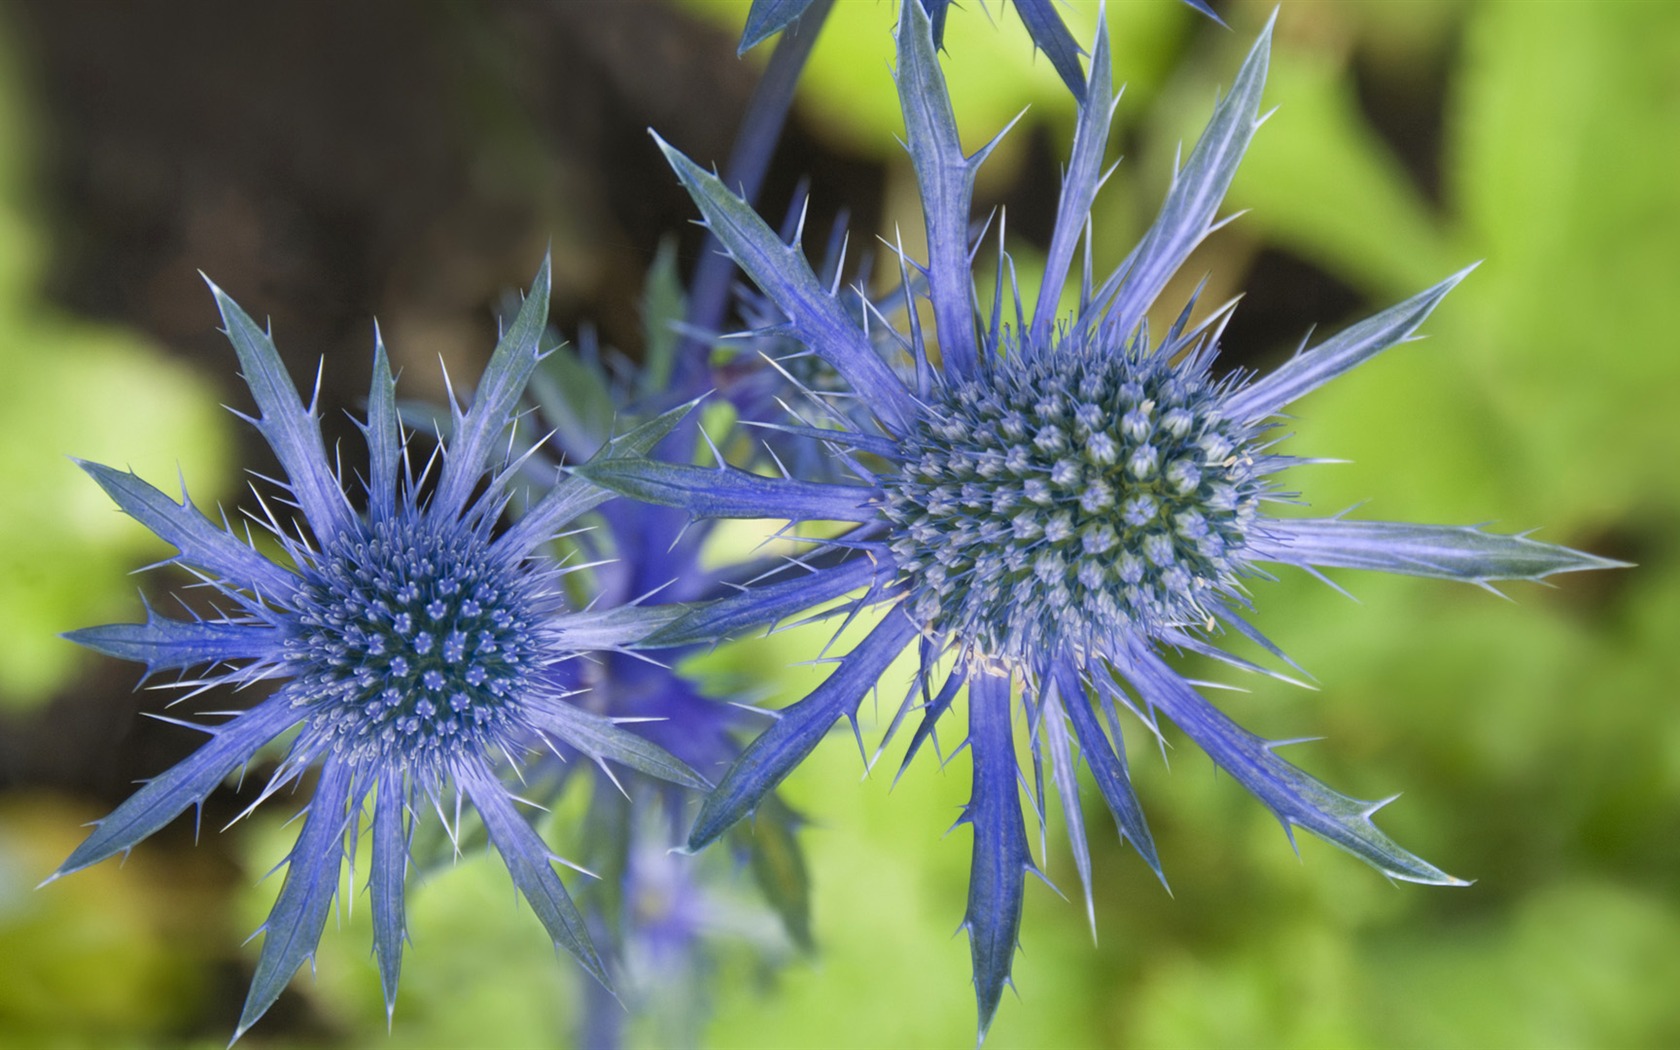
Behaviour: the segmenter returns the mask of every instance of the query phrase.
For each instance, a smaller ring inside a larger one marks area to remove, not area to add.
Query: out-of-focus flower
[[[679,855],[690,795],[665,780],[600,769],[593,778],[578,859],[600,878],[580,893],[579,904],[619,977],[622,1004],[591,988],[581,1018],[580,1044],[613,1047],[624,1043],[623,1027],[633,1016],[655,1028],[664,1042],[691,1043],[698,1038],[713,991],[714,959],[732,943],[748,943],[768,969],[793,946],[810,947],[808,886],[794,811],[772,798],[753,834],[738,834],[732,858],[686,858]],[[554,477],[554,464],[586,461],[672,395],[665,382],[682,371],[673,358],[689,349],[678,341],[685,304],[674,274],[674,252],[667,247],[657,255],[643,298],[643,356],[638,366],[598,345],[591,331],[546,358],[529,385],[538,407],[533,420],[549,433],[530,463],[541,477]],[[679,637],[668,630],[638,646],[639,652],[601,651],[558,665],[549,673],[555,685],[593,713],[627,724],[696,771],[726,769],[763,717],[743,705],[705,695],[700,684],[679,666],[715,639]],[[590,567],[578,576],[591,604],[610,609],[657,601],[646,613],[670,621],[783,564],[779,558],[708,567],[701,561],[712,523],[688,524],[683,511],[615,498],[592,510],[586,527],[568,538]],[[690,419],[665,437],[672,455],[700,440]],[[737,891],[742,867],[750,874],[758,895]],[[762,370],[745,366],[739,377],[763,387]],[[742,692],[718,682],[713,689],[738,701]],[[761,339],[737,348],[751,359]],[[558,769],[568,774],[581,766],[568,761]]]

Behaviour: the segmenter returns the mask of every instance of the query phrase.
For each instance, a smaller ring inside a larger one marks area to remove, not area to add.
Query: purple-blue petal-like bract
[[[1027,783],[1042,815],[1046,759],[1070,821],[1081,818],[1071,763],[1082,754],[1120,831],[1159,872],[1155,847],[1130,783],[1118,713],[1128,708],[1154,733],[1163,714],[1291,828],[1306,828],[1397,879],[1445,885],[1460,882],[1397,845],[1371,822],[1380,805],[1343,796],[1276,756],[1276,744],[1237,727],[1162,658],[1166,649],[1206,653],[1249,668],[1211,643],[1224,626],[1282,656],[1241,617],[1262,564],[1365,568],[1486,583],[1617,565],[1564,547],[1472,529],[1271,516],[1278,472],[1301,461],[1270,450],[1278,413],[1299,397],[1383,350],[1407,341],[1462,273],[1327,340],[1263,378],[1212,371],[1227,311],[1192,325],[1193,301],[1165,331],[1151,331],[1146,317],[1192,251],[1216,226],[1224,195],[1259,123],[1272,28],[1265,28],[1172,183],[1156,219],[1113,274],[1070,273],[1102,179],[1114,98],[1105,28],[1098,27],[1042,283],[1029,314],[1000,261],[995,287],[976,292],[969,190],[983,154],[963,155],[938,55],[936,27],[922,2],[902,0],[895,76],[927,228],[927,259],[900,258],[903,327],[883,343],[881,309],[855,310],[864,293],[819,280],[807,260],[718,178],[659,141],[713,236],[781,314],[764,339],[790,339],[831,366],[851,389],[805,387],[798,432],[825,443],[856,477],[844,484],[608,456],[577,468],[583,478],[693,514],[850,523],[827,552],[772,582],[761,597],[687,614],[664,629],[690,641],[711,624],[737,631],[758,612],[780,619],[849,591],[883,616],[814,693],[784,710],[723,774],[693,823],[688,846],[701,849],[748,815],[867,694],[893,659],[916,642],[921,669],[887,736],[913,711],[922,716],[909,750],[920,748],[966,683],[974,788],[964,821],[973,828],[973,867],[967,914],[982,1035],[1010,976],[1028,858],[1019,790]],[[1017,772],[1012,721],[1018,687],[1036,776]],[[1083,834],[1072,836],[1090,900]],[[1080,294],[1071,314],[1062,307],[1069,284]],[[799,4],[757,4],[782,16]]]

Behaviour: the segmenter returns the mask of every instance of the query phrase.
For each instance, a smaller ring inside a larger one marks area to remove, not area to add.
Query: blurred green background
[[[1301,404],[1290,450],[1353,462],[1303,469],[1295,483],[1318,510],[1451,523],[1486,522],[1638,563],[1637,569],[1509,588],[1510,603],[1468,586],[1340,573],[1359,604],[1298,575],[1255,587],[1259,625],[1317,677],[1318,692],[1252,679],[1221,704],[1257,733],[1328,738],[1290,756],[1343,791],[1370,798],[1406,791],[1381,821],[1400,841],[1474,885],[1454,891],[1397,885],[1305,837],[1297,859],[1274,821],[1189,746],[1131,755],[1173,894],[1116,841],[1094,795],[1086,800],[1096,871],[1097,944],[1079,907],[1032,883],[1015,981],[988,1046],[1669,1046],[1680,1043],[1680,644],[1680,374],[1671,295],[1680,271],[1680,4],[1400,2],[1283,4],[1267,102],[1278,107],[1239,174],[1230,206],[1252,210],[1196,253],[1169,305],[1209,272],[1212,302],[1246,288],[1226,353],[1249,368],[1279,361],[1314,322],[1332,328],[1484,259],[1429,323],[1426,341],[1389,354]],[[494,295],[521,282],[552,238],[560,324],[596,317],[607,338],[634,350],[637,287],[660,233],[687,222],[687,205],[641,131],[648,123],[701,159],[721,158],[763,54],[731,57],[745,3],[354,5],[75,4],[0,7],[0,861],[0,1046],[225,1046],[255,953],[240,944],[264,914],[288,837],[285,801],[221,834],[243,795],[212,798],[198,847],[188,820],[115,862],[36,891],[89,821],[192,746],[193,734],[140,718],[166,697],[130,691],[136,672],[74,650],[57,632],[138,614],[135,586],[161,596],[173,578],[123,574],[166,553],[110,507],[65,456],[129,465],[165,487],[178,469],[202,504],[241,499],[236,463],[263,469],[262,453],[217,403],[241,398],[197,267],[274,321],[298,375],[323,356],[330,434],[365,383],[370,316],[378,312],[411,396],[436,396],[439,355],[470,376],[490,346]],[[967,832],[941,837],[967,793],[967,760],[922,764],[890,791],[894,755],[863,782],[855,746],[837,735],[789,783],[806,814],[819,954],[765,979],[743,944],[724,954],[705,1046],[967,1046],[974,1030],[963,913]],[[389,1037],[361,904],[328,930],[318,961],[242,1046],[567,1046],[578,988],[496,866],[471,855],[412,891],[413,950]],[[813,173],[815,213],[851,203],[855,247],[918,221],[888,76],[891,4],[841,0],[807,76],[765,206],[780,208],[800,174]],[[1229,33],[1164,0],[1111,3],[1124,160],[1095,215],[1099,255],[1122,256],[1160,198],[1176,145],[1193,137],[1270,5],[1221,3]],[[980,201],[1005,206],[1023,274],[1044,244],[1072,108],[1046,62],[1034,59],[1013,12],[954,12],[946,57],[965,140],[977,146],[1026,104],[1032,107],[983,173]],[[768,673],[788,699],[822,672],[782,669],[819,639],[796,631],[722,652],[711,666]],[[1063,836],[1050,832],[1048,872],[1065,891],[1078,890]],[[1096,9],[1081,2],[1067,16],[1085,40]]]

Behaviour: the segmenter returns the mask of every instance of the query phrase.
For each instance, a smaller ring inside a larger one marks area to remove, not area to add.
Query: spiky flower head
[[[179,620],[149,612],[146,623],[90,628],[68,636],[97,651],[146,664],[147,675],[202,668],[184,687],[276,683],[270,697],[205,730],[212,739],[192,755],[146,784],[104,820],[61,866],[55,878],[127,851],[207,795],[266,746],[297,730],[262,797],[318,772],[279,897],[263,926],[264,942],[238,1028],[240,1035],[262,1016],[317,945],[339,884],[341,864],[370,810],[372,853],[368,876],[377,953],[388,1010],[394,1004],[405,929],[404,897],[413,822],[427,810],[459,813],[462,798],[475,809],[513,879],[555,941],[605,985],[608,973],[551,861],[557,860],[517,808],[501,777],[514,757],[559,745],[693,787],[706,782],[668,753],[569,701],[550,673],[585,648],[613,648],[647,632],[637,609],[569,612],[556,585],[560,571],[543,550],[562,525],[611,496],[581,479],[562,480],[530,507],[514,527],[498,531],[514,471],[501,450],[536,362],[549,299],[546,259],[531,292],[497,347],[468,409],[451,404],[448,443],[417,472],[409,458],[385,348],[377,341],[365,433],[369,457],[365,510],[357,511],[325,452],[314,405],[304,406],[269,335],[219,289],[211,288],[259,412],[250,420],[272,448],[284,472],[280,495],[303,519],[295,531],[267,507],[256,521],[282,556],[274,559],[225,521],[215,524],[186,500],[179,504],[135,475],[92,463],[81,464],[121,508],[179,550],[174,559],[212,588],[222,606],[211,615]]]
[[[967,686],[972,871],[966,913],[982,1035],[995,1013],[1016,948],[1029,855],[1015,750],[1016,687],[1036,768],[1050,767],[1091,913],[1089,863],[1074,758],[1077,747],[1120,831],[1159,874],[1155,847],[1130,782],[1117,712],[1128,708],[1156,735],[1163,714],[1280,818],[1351,851],[1395,879],[1450,885],[1459,881],[1401,848],[1371,822],[1380,805],[1342,796],[1275,755],[1275,745],[1238,727],[1166,662],[1164,651],[1191,651],[1257,670],[1213,643],[1227,629],[1282,654],[1243,619],[1246,583],[1264,566],[1347,567],[1466,580],[1526,579],[1617,564],[1563,548],[1474,528],[1271,516],[1276,473],[1300,461],[1268,446],[1275,418],[1297,398],[1411,336],[1463,273],[1307,349],[1269,376],[1215,378],[1210,370],[1228,308],[1194,323],[1194,301],[1164,333],[1151,333],[1145,316],[1194,247],[1217,226],[1216,212],[1256,128],[1271,36],[1267,26],[1172,184],[1155,221],[1113,274],[1069,276],[1101,182],[1114,99],[1105,30],[1099,25],[1038,295],[1029,312],[1013,283],[1001,245],[987,313],[976,313],[970,204],[974,175],[990,148],[963,153],[926,10],[917,0],[901,3],[895,76],[926,223],[927,259],[911,261],[902,251],[902,366],[879,355],[873,335],[889,325],[877,310],[860,326],[846,306],[854,293],[818,279],[802,256],[713,175],[660,142],[716,238],[788,319],[780,329],[829,362],[875,419],[868,428],[812,391],[813,424],[786,428],[826,443],[857,475],[849,485],[626,458],[602,458],[579,472],[623,492],[704,516],[851,522],[835,545],[859,556],[761,588],[695,613],[689,629],[731,630],[804,612],[850,595],[842,610],[878,609],[880,617],[820,686],[781,714],[722,777],[689,832],[692,849],[711,843],[758,805],[843,716],[855,722],[860,703],[898,653],[914,644],[921,669],[887,734],[919,710],[906,764]],[[1078,300],[1070,315],[1059,306],[1070,283]],[[1041,774],[1035,811],[1046,812]],[[925,297],[934,330],[920,321]]]
[[[1210,608],[1236,598],[1244,550],[1264,490],[1247,429],[1219,413],[1221,385],[1144,347],[1116,354],[1091,354],[1075,339],[1066,339],[1038,355],[1010,354],[987,382],[963,381],[941,386],[918,426],[902,441],[902,467],[880,478],[882,515],[894,526],[888,541],[915,617],[962,641],[969,652],[1009,666],[1029,667],[1036,655],[1057,648],[1102,655],[1113,636],[1206,622]]]

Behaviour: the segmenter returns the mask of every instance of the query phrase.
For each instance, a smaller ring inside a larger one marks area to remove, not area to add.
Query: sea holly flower
[[[784,710],[723,775],[694,821],[688,846],[702,849],[755,809],[843,717],[855,722],[860,703],[898,654],[914,645],[921,668],[887,735],[919,710],[906,764],[967,689],[972,869],[966,913],[982,1035],[1009,979],[1030,859],[1019,785],[1031,782],[1042,817],[1046,764],[1060,799],[1090,912],[1090,871],[1074,757],[1082,757],[1121,833],[1158,873],[1161,864],[1128,773],[1118,713],[1127,708],[1158,736],[1163,715],[1279,817],[1354,853],[1394,879],[1445,885],[1460,881],[1400,847],[1371,821],[1380,805],[1343,796],[1281,759],[1277,745],[1237,726],[1167,662],[1169,652],[1200,654],[1258,670],[1216,644],[1226,631],[1283,654],[1244,619],[1249,585],[1275,567],[1368,569],[1481,583],[1616,565],[1591,555],[1481,528],[1274,516],[1278,472],[1303,461],[1273,448],[1275,421],[1299,398],[1384,350],[1409,340],[1462,273],[1306,349],[1267,377],[1211,371],[1228,308],[1193,324],[1193,301],[1165,331],[1151,329],[1145,316],[1194,247],[1219,225],[1216,212],[1258,124],[1272,29],[1264,30],[1171,186],[1154,222],[1114,273],[1069,275],[1101,181],[1114,99],[1106,35],[1099,26],[1038,296],[1023,304],[1001,247],[988,310],[975,286],[970,199],[975,171],[988,152],[962,153],[928,15],[916,0],[901,5],[895,75],[927,229],[925,262],[904,257],[904,369],[886,363],[873,345],[884,318],[859,325],[847,305],[862,295],[819,280],[802,256],[712,174],[660,142],[718,241],[787,318],[779,330],[828,362],[875,420],[868,428],[812,392],[810,419],[787,429],[824,443],[856,476],[844,484],[608,456],[578,468],[582,475],[646,501],[679,507],[696,516],[849,522],[834,546],[857,555],[692,611],[667,630],[702,637],[805,613],[838,600],[853,616],[870,607],[880,615],[820,687]],[[1018,691],[1034,768],[1030,782],[1017,767],[1013,698]],[[932,330],[916,307],[927,298]]]
[[[561,747],[693,788],[706,782],[664,750],[573,703],[551,678],[556,668],[586,649],[609,649],[633,641],[655,624],[638,609],[568,611],[559,584],[563,571],[544,549],[562,527],[612,495],[579,478],[561,480],[531,505],[513,527],[497,531],[518,464],[505,461],[507,435],[539,353],[547,313],[549,269],[545,259],[532,290],[501,339],[468,409],[450,405],[447,443],[416,472],[397,410],[394,381],[383,344],[377,341],[365,433],[369,459],[365,509],[357,511],[325,450],[314,406],[302,403],[267,333],[218,288],[211,288],[259,412],[249,420],[273,449],[285,476],[277,485],[304,525],[295,532],[265,503],[256,524],[270,534],[265,545],[128,473],[90,462],[81,465],[122,509],[179,550],[174,558],[212,589],[221,606],[212,615],[178,619],[148,611],[147,622],[81,629],[68,637],[102,653],[145,664],[147,676],[201,669],[184,687],[276,685],[269,697],[211,727],[209,743],[148,783],[102,821],[56,872],[54,879],[126,851],[200,801],[265,748],[295,730],[262,798],[295,784],[314,768],[316,781],[277,901],[263,926],[264,941],[237,1032],[242,1035],[270,1007],[318,942],[338,888],[342,863],[369,820],[372,841],[368,872],[376,950],[388,1011],[394,1003],[406,930],[404,898],[412,828],[427,810],[460,814],[463,800],[475,810],[513,879],[553,939],[605,985],[609,974],[552,863],[556,858],[521,813],[503,779],[505,767],[533,749]]]

